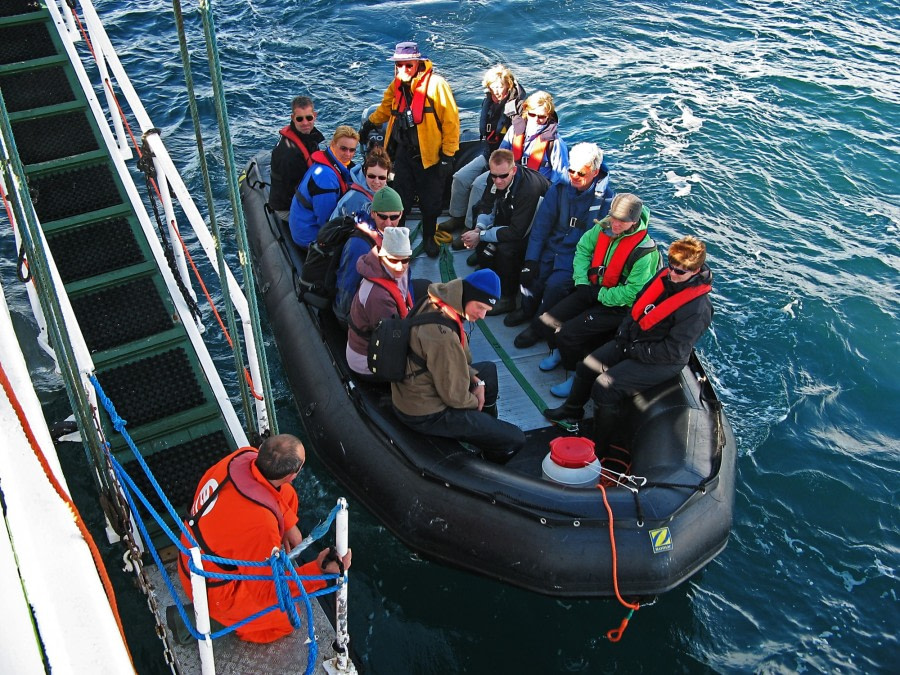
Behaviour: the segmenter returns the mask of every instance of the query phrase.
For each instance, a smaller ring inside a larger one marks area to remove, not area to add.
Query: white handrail
[[[196,237],[208,259],[212,262],[213,271],[218,275],[215,242],[204,219],[187,189],[164,144],[157,134],[149,134],[146,139],[152,151],[159,178],[169,183]],[[82,0],[80,3],[90,38],[96,52],[100,50],[109,69],[142,133],[155,128],[128,76],[90,0]],[[230,269],[226,268],[224,281],[220,279],[220,283],[227,288],[240,321],[247,350],[250,373],[254,384],[262,382],[257,347],[253,334],[248,305],[241,286],[234,277]],[[257,417],[257,425],[261,433],[269,428],[268,412],[260,391],[253,391]],[[115,121],[121,119],[114,100],[108,99],[109,113]],[[184,284],[190,288],[191,284],[189,278]],[[109,91],[104,83],[104,91]]]

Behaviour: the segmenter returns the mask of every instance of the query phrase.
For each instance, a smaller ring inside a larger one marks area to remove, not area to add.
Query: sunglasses
[[[573,169],[569,168],[567,172],[571,175],[576,175],[582,178],[587,176],[590,172],[577,171]]]
[[[394,214],[390,215],[378,212],[374,212],[374,215],[383,220],[388,220],[392,222],[396,222],[400,219],[402,214]]]
[[[412,70],[418,68],[418,62],[397,62],[396,65],[398,69],[403,69]]]
[[[366,176],[368,179],[375,180],[382,180],[386,181],[388,177],[386,176],[388,175],[383,175],[373,174],[367,173]]]
[[[508,172],[503,174],[497,174],[489,173],[490,179],[493,180],[504,180],[510,175],[511,171]]]
[[[411,259],[410,257],[400,258],[395,258],[388,256],[384,256],[386,261],[392,264],[409,264]]]
[[[531,118],[537,118],[538,121],[544,121],[550,116],[547,114],[539,115],[539,114],[528,112],[527,115]]]
[[[348,147],[346,146],[342,146],[338,145],[338,150],[345,153],[355,153],[357,149],[357,146]]]
[[[306,121],[312,121],[315,119],[315,115],[301,115],[294,117],[295,121],[299,122]]]
[[[668,265],[671,272],[677,275],[683,275],[688,274],[692,272],[692,270],[683,269],[675,266],[670,261]]]

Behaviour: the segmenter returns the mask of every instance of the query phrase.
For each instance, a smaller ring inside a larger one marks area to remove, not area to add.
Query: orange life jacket
[[[420,78],[413,92],[413,98],[411,107],[414,124],[418,125],[423,121],[425,112],[435,113],[433,106],[426,107],[428,86],[432,72],[429,68],[426,73]],[[406,112],[408,105],[406,97],[402,91],[400,78],[395,78],[395,101],[397,101],[397,109],[391,112],[396,116]]]
[[[280,130],[280,134],[294,143],[300,150],[303,155],[307,165],[307,168],[311,166],[314,162],[309,151],[299,137],[292,125],[288,125]]]
[[[617,285],[630,255],[640,244],[648,234],[648,229],[642,229],[620,238],[619,242],[602,275],[602,286],[608,289]],[[615,238],[608,235],[604,232],[599,231],[588,274],[588,278],[592,284],[597,284],[599,280],[598,270],[602,268],[608,251]]]
[[[539,170],[545,155],[552,141],[548,141],[539,137],[532,143],[531,152],[527,161],[526,166],[536,171]],[[523,130],[523,132],[514,136],[512,140],[512,150],[515,162],[520,163],[523,155],[525,134]]]
[[[654,304],[664,291],[663,279],[669,275],[669,269],[665,268],[657,275],[644,292],[636,300],[631,311],[632,319],[638,323],[641,329],[645,331],[649,330],[674,312],[694,299],[710,292],[712,284],[699,284],[684,288],[662,301],[659,305]]]

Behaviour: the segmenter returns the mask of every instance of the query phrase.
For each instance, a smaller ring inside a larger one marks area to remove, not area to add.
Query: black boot
[[[424,251],[428,257],[435,258],[438,256],[440,248],[434,238],[436,230],[436,218],[427,218],[423,217],[422,222],[422,235]]]
[[[588,402],[595,379],[593,372],[586,368],[583,373],[581,364],[576,372],[571,391],[564,404],[560,407],[546,409],[543,413],[544,417],[551,421],[557,422],[566,420],[577,421],[584,417],[584,405]]]
[[[595,452],[598,457],[603,457],[608,449],[609,443],[616,426],[620,421],[620,406],[617,404],[595,404],[594,408],[593,431],[593,440],[595,444]]]
[[[556,408],[547,408],[542,412],[545,418],[553,422],[575,422],[581,420],[584,416],[584,408],[566,402],[563,405]]]
[[[522,349],[530,347],[537,343],[542,337],[540,330],[532,323],[516,336],[514,340],[514,346],[517,348]]]

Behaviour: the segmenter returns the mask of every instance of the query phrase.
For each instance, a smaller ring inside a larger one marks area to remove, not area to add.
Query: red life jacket
[[[308,150],[297,134],[292,125],[287,125],[280,130],[280,134],[294,143],[300,150],[303,155],[308,169],[314,162]]]
[[[538,171],[544,159],[544,157],[552,141],[548,141],[538,137],[532,144],[531,152],[527,161],[526,166],[533,170]],[[525,134],[523,130],[523,132],[514,136],[512,140],[512,150],[515,162],[519,164],[523,155]]]
[[[380,286],[389,292],[397,306],[400,318],[405,318],[413,306],[409,294],[404,297],[399,288],[397,282],[380,277],[376,277],[368,280]]]
[[[342,195],[347,192],[348,188],[343,176],[335,161],[332,157],[322,150],[318,150],[311,155],[313,162],[326,166],[335,172],[339,182],[340,190],[340,194]],[[299,193],[299,186],[298,188],[298,195]]]
[[[349,188],[350,190],[354,190],[359,192],[367,196],[370,201],[374,198],[373,193],[361,186],[356,183],[352,183]]]
[[[644,292],[636,300],[631,311],[632,319],[638,323],[641,329],[645,331],[649,330],[674,312],[694,299],[710,292],[712,284],[697,284],[683,289],[670,296],[658,305],[654,304],[664,291],[663,279],[669,275],[669,269],[665,268],[657,275]]]
[[[252,475],[251,465],[258,455],[256,448],[246,447],[237,451],[228,463],[224,475],[214,475],[201,487],[195,497],[186,526],[191,532],[206,555],[218,555],[205,540],[199,523],[206,513],[215,505],[221,491],[230,484],[238,495],[270,511],[277,520],[280,539],[284,535],[285,527],[284,518],[276,498]],[[236,567],[230,564],[218,564],[207,560],[204,565],[211,571],[234,571]],[[229,579],[207,579],[207,585],[214,588],[234,581]],[[187,567],[182,554],[179,561],[187,575]],[[228,500],[232,510],[241,503]]]
[[[434,112],[433,106],[429,106],[426,110],[427,92],[428,86],[433,69],[429,68],[426,72],[419,80],[413,92],[413,98],[411,107],[413,118],[413,122],[417,125],[423,121],[425,112]],[[401,82],[399,78],[395,78],[395,90],[394,97],[397,102],[397,108],[394,114],[397,115],[404,113],[408,106],[406,98],[401,87]]]
[[[648,234],[648,229],[642,229],[620,238],[619,242],[613,254],[602,275],[602,286],[608,289],[617,285],[630,255],[640,244]],[[588,277],[592,284],[598,284],[598,277],[597,270],[603,266],[608,251],[615,238],[611,237],[601,230],[598,235],[589,270]]]

